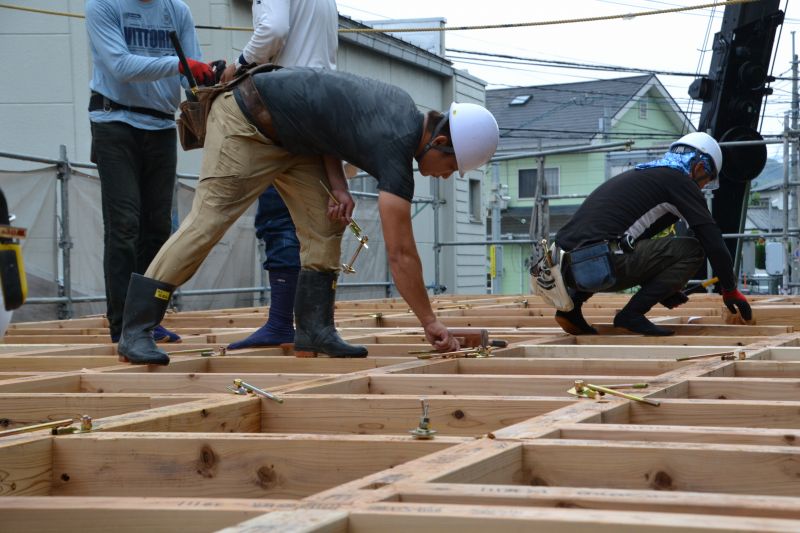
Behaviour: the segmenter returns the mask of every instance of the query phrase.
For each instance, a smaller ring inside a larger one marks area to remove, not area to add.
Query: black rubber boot
[[[295,301],[295,354],[299,357],[313,357],[320,353],[339,358],[361,358],[369,355],[365,346],[347,344],[339,335],[334,325],[335,290],[337,273],[301,270],[298,280]]]
[[[594,335],[598,334],[597,330],[588,323],[583,316],[581,308],[583,303],[591,297],[592,293],[579,292],[569,288],[568,292],[574,304],[574,308],[570,312],[556,311],[555,320],[564,331],[572,335]]]
[[[656,303],[663,299],[664,295],[674,294],[674,289],[660,287],[654,284],[643,287],[632,297],[623,309],[614,317],[614,326],[626,329],[632,332],[648,336],[669,336],[674,334],[674,331],[654,324],[644,316]]]
[[[644,314],[628,310],[623,309],[614,317],[614,326],[626,329],[633,332],[648,336],[669,336],[674,334],[674,331],[657,325],[646,318]]]
[[[167,365],[170,360],[168,355],[158,348],[153,338],[152,331],[162,320],[168,306],[170,298],[175,286],[133,273],[131,277],[123,313],[123,327],[118,349],[120,361],[129,362],[133,364],[144,364]]]

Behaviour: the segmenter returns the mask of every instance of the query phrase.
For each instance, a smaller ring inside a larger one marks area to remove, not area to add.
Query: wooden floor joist
[[[0,431],[31,431],[0,437],[0,530],[117,532],[138,531],[226,532],[511,531],[797,531],[800,521],[800,297],[751,296],[756,324],[736,326],[717,295],[699,294],[678,309],[654,309],[650,319],[675,331],[675,336],[652,338],[629,334],[611,326],[614,313],[626,304],[627,295],[597,295],[584,305],[585,315],[601,334],[574,338],[560,331],[548,306],[534,296],[438,296],[433,306],[448,326],[488,329],[491,338],[507,340],[508,347],[491,349],[491,357],[419,358],[415,352],[430,349],[418,323],[401,299],[337,302],[336,322],[344,339],[368,346],[368,359],[295,358],[290,346],[224,351],[227,343],[245,336],[262,324],[266,308],[211,310],[168,314],[164,323],[183,337],[183,344],[162,346],[174,353],[169,367],[143,367],[119,363],[103,317],[11,325],[0,349]],[[657,407],[608,395],[589,400],[568,393],[576,380],[623,387],[623,391],[661,401]],[[283,403],[230,391],[236,378],[281,397]],[[433,439],[415,439],[411,433],[421,422],[423,404],[427,405]],[[66,418],[75,421],[57,434],[34,426]],[[81,432],[80,417],[91,417],[92,430]],[[184,350],[211,349],[211,357]]]

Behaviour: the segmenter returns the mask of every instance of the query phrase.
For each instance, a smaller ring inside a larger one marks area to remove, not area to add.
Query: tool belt
[[[612,255],[620,249],[616,241],[602,241],[577,248],[565,254],[565,262],[568,266],[572,284],[577,291],[594,293],[604,291],[616,284],[616,275]]]
[[[554,242],[548,249],[545,241],[541,248],[542,256],[530,267],[530,284],[532,292],[557,309],[564,312],[570,312],[574,307],[574,303],[568,293],[562,274],[562,267],[561,252]]]
[[[244,107],[243,112],[260,133],[269,139],[279,144],[278,136],[274,128],[271,116],[257,89],[251,76],[247,76],[235,89]]]
[[[267,72],[281,68],[280,66],[271,64],[262,64],[242,72],[239,76],[224,85],[197,88],[195,94],[196,100],[186,100],[180,103],[180,116],[176,122],[179,138],[182,148],[186,151],[203,147],[206,134],[206,123],[213,101],[221,94],[232,90],[238,85],[247,80],[252,84],[252,74]]]
[[[121,104],[109,99],[102,94],[92,91],[90,98],[88,111],[94,111],[101,110],[105,111],[118,110],[125,110],[158,118],[175,121],[174,114],[164,112],[148,108],[135,106],[128,106]]]
[[[18,239],[26,237],[26,230],[22,228],[17,228],[10,226],[10,217],[5,197],[0,190],[0,293],[2,293],[2,306],[8,311],[18,308],[23,304],[27,296],[27,285],[21,248]]]

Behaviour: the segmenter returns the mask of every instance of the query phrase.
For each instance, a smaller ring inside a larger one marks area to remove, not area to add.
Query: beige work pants
[[[243,115],[231,92],[218,96],[209,113],[200,179],[191,211],[179,228],[160,249],[144,276],[175,285],[181,285],[191,277],[226,231],[270,184],[274,185],[284,200],[291,214],[301,246],[300,255],[302,268],[320,271],[335,271],[339,269],[341,239],[346,226],[330,221],[327,216],[328,197],[319,180],[329,186],[321,156],[303,156],[290,153],[262,135]]]

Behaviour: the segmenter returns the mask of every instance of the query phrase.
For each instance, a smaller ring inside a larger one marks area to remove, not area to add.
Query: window
[[[518,191],[519,198],[534,198],[536,193],[537,180],[538,174],[538,169],[520,169],[518,175],[519,180],[518,185]],[[560,194],[560,172],[558,168],[545,168],[546,189],[545,194],[550,195]]]
[[[510,106],[520,106],[526,104],[531,98],[531,94],[526,94],[528,95],[523,95],[515,96],[509,103]]]
[[[482,208],[481,181],[478,179],[469,179],[469,218],[471,222],[482,222]]]
[[[370,176],[366,176],[362,177],[354,178],[348,180],[349,187],[351,191],[363,192],[368,193],[377,193],[377,180]]]
[[[639,119],[643,119],[641,120],[647,119],[648,103],[646,99],[641,99],[639,102]]]

